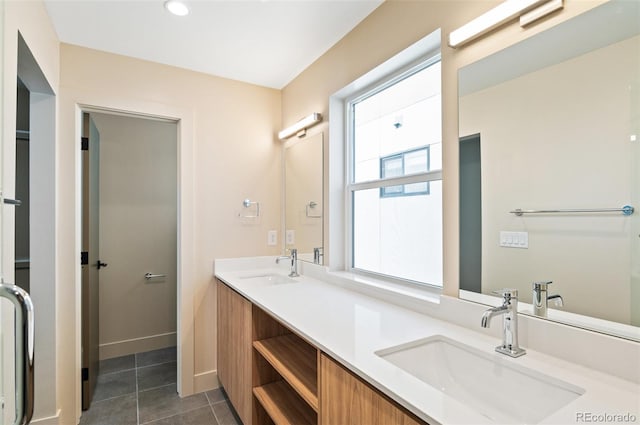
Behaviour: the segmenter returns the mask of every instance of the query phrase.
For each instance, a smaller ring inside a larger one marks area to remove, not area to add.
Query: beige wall
[[[447,46],[447,37],[450,32],[496,5],[500,1],[413,1],[387,0],[345,37],[283,89],[282,99],[283,111],[283,124],[288,125],[310,112],[321,112],[328,119],[322,124],[325,128],[331,119],[329,115],[329,98],[332,94],[391,57],[438,28],[442,28],[443,175],[444,265],[444,290],[446,294],[457,296],[458,286],[458,126],[457,69],[539,32],[604,2],[602,1],[566,0],[564,11],[524,30],[515,22],[467,46],[456,50]],[[327,183],[329,149],[343,149],[328,140],[325,145],[325,187]],[[331,248],[328,230],[330,225],[327,214],[325,221],[325,247]],[[325,208],[332,208],[326,203]]]
[[[177,232],[177,123],[108,114],[90,113],[99,133],[100,176],[99,199],[99,259],[109,265],[100,270],[99,319],[100,359],[116,357],[175,345],[177,296],[176,288]],[[145,273],[166,274],[165,278],[144,279]]]
[[[460,100],[460,127],[462,136],[481,133],[482,180],[482,292],[487,293],[505,287],[519,288],[522,294],[531,294],[531,282],[545,280],[555,281],[550,291],[564,296],[564,310],[623,323],[630,324],[631,219],[621,215],[517,217],[507,212],[516,208],[529,209],[620,207],[632,201],[632,159],[628,123],[632,115],[628,89],[637,77],[640,37],[635,37],[466,96]],[[499,231],[529,232],[529,249],[500,248]],[[606,70],[606,78],[600,73],[585,70]],[[601,291],[604,282],[608,290]]]
[[[280,92],[274,90],[84,48],[63,44],[61,48],[60,142],[59,146],[60,168],[60,211],[70,232],[61,235],[59,255],[66,259],[68,281],[77,281],[78,270],[69,270],[74,255],[78,230],[73,230],[78,219],[75,195],[77,184],[77,104],[180,118],[179,168],[181,193],[180,202],[184,208],[179,213],[183,224],[181,240],[184,248],[180,261],[185,265],[178,297],[182,314],[179,326],[187,343],[180,347],[184,355],[182,372],[191,370],[191,376],[181,376],[185,395],[215,385],[215,292],[212,285],[212,263],[214,258],[277,254],[278,247],[267,247],[267,230],[280,228],[281,146],[274,136],[280,125]],[[261,218],[247,224],[237,217],[245,197],[261,202]]]

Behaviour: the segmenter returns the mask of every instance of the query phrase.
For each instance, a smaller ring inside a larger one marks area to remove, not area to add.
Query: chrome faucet
[[[504,289],[493,292],[503,296],[503,304],[498,307],[491,308],[485,311],[482,317],[481,324],[482,328],[488,328],[492,317],[499,315],[503,315],[503,338],[502,345],[496,347],[494,351],[513,357],[518,357],[523,355],[527,352],[524,349],[520,348],[518,343],[517,302],[518,291],[515,289]]]
[[[548,285],[552,283],[552,281],[543,281],[539,282],[535,282],[532,284],[533,288],[533,311],[534,315],[542,317],[547,317],[548,303],[549,300],[555,300],[556,304],[561,307],[563,306],[563,300],[562,296],[557,294],[553,295],[548,295]]]
[[[288,256],[280,256],[276,258],[276,263],[279,264],[280,260],[289,259],[290,259],[291,263],[291,267],[290,272],[288,276],[291,277],[298,277],[299,275],[297,271],[297,249],[293,248],[289,250],[292,253]]]
[[[323,255],[323,248],[321,247],[315,247],[317,248],[313,248],[314,259],[313,260],[315,264],[320,264],[320,259]]]

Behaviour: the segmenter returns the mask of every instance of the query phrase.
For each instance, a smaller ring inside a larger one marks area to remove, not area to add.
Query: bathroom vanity
[[[408,294],[391,295],[386,289],[361,290],[347,274],[329,273],[321,266],[303,263],[300,277],[288,278],[288,265],[276,266],[273,256],[243,259],[217,260],[215,265],[218,302],[218,376],[243,424],[378,424],[532,423],[557,424],[579,423],[588,414],[626,415],[639,418],[638,344],[608,337],[593,354],[611,343],[617,360],[627,372],[606,373],[580,364],[581,357],[569,354],[568,341],[572,340],[572,349],[580,350],[585,331],[526,317],[520,323],[526,355],[512,359],[494,351],[502,331],[498,325],[484,331],[479,325],[484,306],[444,296],[420,299]],[[533,336],[538,325],[545,326],[550,339],[558,335],[567,341],[551,342],[562,347],[568,356],[563,359],[537,351]]]
[[[218,342],[218,376],[237,412],[244,424],[294,424],[299,425],[310,424],[397,424],[416,425],[423,422],[342,366],[331,357],[238,293],[221,280],[217,280],[218,314],[217,318]],[[278,275],[270,275],[263,277],[268,283],[277,280],[282,282],[288,279]]]

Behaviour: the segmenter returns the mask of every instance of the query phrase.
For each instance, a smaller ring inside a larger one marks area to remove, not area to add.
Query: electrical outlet
[[[294,245],[295,243],[295,230],[286,230],[286,244],[289,245]]]
[[[276,246],[277,244],[277,231],[275,230],[270,230],[268,231],[268,235],[267,242],[268,246]]]

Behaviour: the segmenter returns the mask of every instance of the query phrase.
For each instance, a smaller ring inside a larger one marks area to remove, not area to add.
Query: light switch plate
[[[500,231],[500,247],[515,248],[528,249],[528,232],[520,232]]]
[[[268,246],[273,246],[277,245],[277,231],[275,230],[270,230],[268,231],[268,235],[267,242]]]
[[[286,230],[286,236],[285,234],[286,240],[286,244],[289,245],[294,245],[295,243],[295,230]]]

